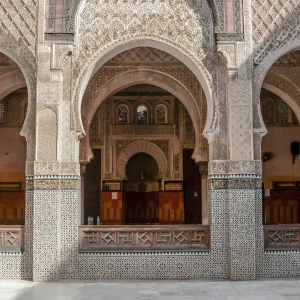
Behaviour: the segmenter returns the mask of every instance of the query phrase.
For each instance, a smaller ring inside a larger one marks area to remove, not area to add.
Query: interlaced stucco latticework
[[[36,0],[23,0],[19,1],[13,0],[8,0],[6,1],[0,1],[0,27],[7,33],[12,34],[16,41],[21,41],[29,48],[32,53],[35,53],[36,23]]]
[[[253,15],[252,19],[253,25],[253,39],[256,48],[254,53],[255,63],[259,63],[270,52],[282,46],[286,43],[286,38],[290,41],[299,37],[300,31],[299,13],[300,13],[300,0],[253,0],[252,5]]]
[[[74,55],[74,67],[73,71],[74,89],[74,96],[76,101],[80,101],[80,91],[83,87],[87,73],[88,68],[95,64],[95,60],[105,54],[111,49],[128,41],[144,39],[148,39],[156,43],[160,41],[164,44],[172,47],[176,52],[180,51],[193,63],[201,69],[207,85],[211,85],[214,66],[211,55],[212,29],[208,24],[211,24],[211,13],[207,4],[204,0],[187,2],[185,1],[177,0],[175,1],[166,1],[162,2],[158,1],[151,2],[129,1],[124,2],[120,1],[118,3],[110,1],[100,1],[96,3],[88,1],[83,9],[80,19],[80,44]]]

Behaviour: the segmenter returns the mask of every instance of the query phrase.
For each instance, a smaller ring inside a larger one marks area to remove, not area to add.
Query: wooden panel
[[[25,194],[24,190],[19,192],[0,192],[0,225],[24,225],[25,221]]]
[[[271,196],[267,197],[264,197],[264,218],[265,224],[291,224],[300,223],[300,190],[293,190],[275,189],[270,191]]]
[[[106,225],[121,225],[123,220],[122,215],[122,192],[101,191],[100,210],[100,216],[101,224]],[[117,199],[113,199],[113,194],[117,195]]]
[[[159,195],[159,223],[162,224],[183,224],[184,222],[184,199],[183,192],[179,191],[175,191],[171,192],[160,192]]]
[[[126,224],[151,224],[159,222],[159,214],[158,210],[159,202],[159,192],[126,192],[125,200],[126,206],[125,205],[126,217]]]
[[[264,225],[264,238],[265,250],[300,250],[300,224],[295,224],[293,225]]]

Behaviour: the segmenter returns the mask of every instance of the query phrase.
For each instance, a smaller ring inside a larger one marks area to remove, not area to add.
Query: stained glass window
[[[159,123],[166,123],[166,109],[164,105],[158,105],[156,108],[156,122]]]
[[[288,106],[285,102],[281,101],[278,104],[278,123],[287,123],[288,121]]]
[[[128,121],[128,110],[126,106],[122,105],[121,104],[118,108],[118,122],[121,123],[127,123]]]
[[[4,121],[4,103],[0,101],[0,122],[3,123]]]
[[[137,107],[137,123],[142,124],[148,123],[147,122],[147,108],[143,105],[141,105]]]

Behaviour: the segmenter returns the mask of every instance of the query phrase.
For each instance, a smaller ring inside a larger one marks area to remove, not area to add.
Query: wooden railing
[[[24,226],[22,225],[0,225],[0,252],[20,252],[24,247]]]
[[[111,226],[79,226],[79,252],[86,252],[120,251],[171,251],[208,251],[210,248],[210,230],[209,226],[199,225],[151,225],[143,226],[113,225]]]
[[[283,225],[264,225],[264,236],[265,250],[300,250],[300,224],[287,224]]]

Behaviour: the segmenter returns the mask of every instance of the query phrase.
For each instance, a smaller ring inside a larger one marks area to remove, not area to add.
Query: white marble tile
[[[225,299],[230,300],[286,300],[281,295],[271,294],[267,294],[263,295],[242,295],[226,296]]]

